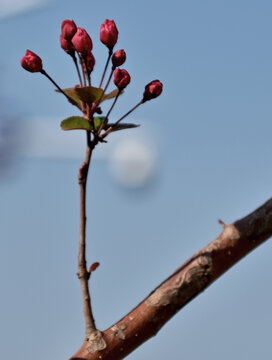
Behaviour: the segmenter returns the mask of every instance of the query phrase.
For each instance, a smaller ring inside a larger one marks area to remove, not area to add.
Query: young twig
[[[121,92],[120,90],[119,90],[109,110],[108,111],[108,112],[105,118],[101,124],[100,128],[99,129],[98,134],[99,136],[104,127],[107,122],[109,116],[113,108],[114,107]]]
[[[140,101],[140,102],[135,105],[132,109],[125,114],[117,121],[110,127],[108,128],[102,136],[102,140],[103,139],[110,134],[119,123],[126,117],[131,113],[138,107],[142,104],[143,104],[143,100]],[[104,121],[105,121],[105,123],[108,116],[108,114]],[[119,92],[118,97],[120,94]]]
[[[113,126],[113,127],[117,125],[126,117],[131,113],[139,106],[142,104],[143,104],[143,100],[142,100],[137,104],[129,111],[125,114],[117,121],[116,122]]]
[[[79,180],[80,192],[80,232],[79,243],[78,266],[78,276],[80,280],[81,290],[82,288],[83,303],[85,322],[85,330],[86,340],[96,329],[95,322],[92,311],[90,295],[89,286],[88,280],[90,275],[87,269],[86,254],[86,191],[86,187],[92,152],[96,144],[90,140],[91,133],[87,131],[86,133],[87,137],[87,144],[85,161],[81,167],[78,176]]]
[[[98,107],[102,101],[104,95],[110,83],[110,81],[114,72],[114,69],[112,69],[106,85],[105,88],[104,88],[99,100],[94,104],[94,105],[92,110],[93,114]]]

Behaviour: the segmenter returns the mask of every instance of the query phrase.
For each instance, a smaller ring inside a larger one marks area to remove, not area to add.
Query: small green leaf
[[[86,86],[88,87],[79,87],[63,89],[63,92],[74,101],[76,106],[81,106],[81,101],[86,102],[89,104],[96,102],[101,98],[103,91],[102,89],[90,86]],[[57,90],[55,91],[59,92],[61,91]]]
[[[102,123],[106,117],[94,117],[94,122],[95,130],[99,130]]]
[[[72,104],[80,108],[81,108],[80,100],[79,96],[75,93],[74,88],[66,88],[68,89],[63,89],[63,92],[73,101],[70,101]],[[60,93],[59,89],[58,91],[57,89],[56,92]],[[73,102],[74,100],[74,104]]]
[[[83,102],[87,102],[89,104],[96,102],[101,98],[103,91],[101,88],[91,87],[93,86],[86,86],[88,87],[84,87],[80,88],[80,87],[74,89],[74,90],[77,95]]]
[[[140,125],[135,124],[131,123],[120,123],[115,126],[113,125],[115,124],[107,124],[106,129],[111,128],[109,127],[113,126],[113,128],[112,132],[117,131],[123,130],[125,129],[136,128],[140,126]]]
[[[82,117],[76,116],[72,116],[74,117],[70,117],[62,121],[60,125],[63,131],[64,130],[86,130],[91,131],[92,129],[92,127],[89,121]]]

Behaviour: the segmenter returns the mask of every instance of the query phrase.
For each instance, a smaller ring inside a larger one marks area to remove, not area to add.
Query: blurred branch
[[[97,330],[94,336],[85,341],[81,348],[70,360],[117,360],[122,359],[158,332],[166,322],[195,297],[205,290],[208,286],[242,258],[272,235],[272,198],[266,203],[249,215],[244,218],[224,227],[223,232],[212,242],[188,260],[180,267],[133,310],[113,326],[102,332]]]

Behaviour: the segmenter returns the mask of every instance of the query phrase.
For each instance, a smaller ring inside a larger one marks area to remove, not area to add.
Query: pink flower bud
[[[131,78],[128,72],[124,69],[117,68],[114,73],[114,83],[118,88],[120,90],[124,89],[130,82]]]
[[[92,72],[95,65],[95,59],[92,53],[88,54],[85,58],[85,64],[84,62],[83,64],[85,69],[85,65],[86,63],[87,68],[87,72]]]
[[[126,54],[124,50],[122,49],[117,51],[113,54],[112,59],[112,63],[114,68],[119,66],[123,65],[126,60]]]
[[[21,66],[26,70],[30,72],[39,72],[41,71],[43,67],[41,58],[33,52],[29,50],[27,50],[25,55],[21,60]]]
[[[72,43],[78,53],[84,56],[88,55],[92,50],[93,46],[92,41],[86,30],[82,28],[78,28],[76,33],[73,37],[72,39]]]
[[[112,49],[116,43],[118,39],[118,31],[115,23],[114,20],[108,20],[108,19],[101,25],[100,32],[100,38],[101,42],[105,45],[110,49]]]
[[[69,54],[73,54],[75,50],[75,49],[72,43],[64,38],[61,34],[60,36],[60,40],[61,46],[64,51]]]
[[[143,96],[143,101],[145,101],[153,99],[157,97],[162,93],[163,85],[159,80],[154,80],[145,86],[145,90]]]
[[[77,27],[73,20],[65,20],[62,22],[61,29],[61,36],[68,41],[71,41],[77,30]]]

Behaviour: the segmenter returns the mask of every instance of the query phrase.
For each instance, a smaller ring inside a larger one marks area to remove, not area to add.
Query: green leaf
[[[93,128],[90,122],[86,119],[82,117],[76,116],[72,116],[62,121],[60,125],[61,125],[62,130],[85,130],[89,131],[93,130]],[[109,124],[106,121],[105,126],[104,125],[105,130],[113,126],[113,128],[112,132],[126,129],[135,128],[141,126],[131,123],[119,123],[115,127],[113,123]],[[95,117],[94,120],[95,130],[99,130],[100,127],[102,123],[105,119],[105,117]]]
[[[71,103],[76,106],[80,108],[81,108],[80,100],[79,96],[75,93],[74,88],[66,88],[68,89],[63,89],[63,92],[72,100]],[[59,90],[56,90],[56,92],[61,93]],[[74,104],[73,102],[74,100]]]
[[[109,127],[113,126],[113,128],[112,132],[117,131],[123,130],[125,129],[136,128],[140,126],[140,125],[135,124],[131,123],[120,123],[115,126],[114,125],[109,123],[108,125],[107,123],[106,129],[111,128]]]
[[[90,86],[86,86],[88,87],[84,87],[80,88],[80,87],[74,89],[74,90],[79,98],[84,102],[86,102],[89,104],[96,102],[101,98],[103,91],[101,88],[97,88]]]
[[[83,87],[71,88],[63,89],[63,92],[74,101],[76,106],[81,106],[81,101],[86,102],[89,104],[96,102],[101,98],[103,91],[102,89],[90,86],[86,86],[88,87]],[[55,91],[59,92],[61,91],[57,90]]]
[[[64,130],[86,130],[91,131],[92,129],[92,127],[89,121],[82,117],[76,116],[72,116],[74,117],[70,117],[62,121],[60,125],[63,131]]]
[[[99,130],[100,127],[102,123],[106,117],[94,117],[94,122],[95,130]],[[107,122],[106,123],[107,125]]]

